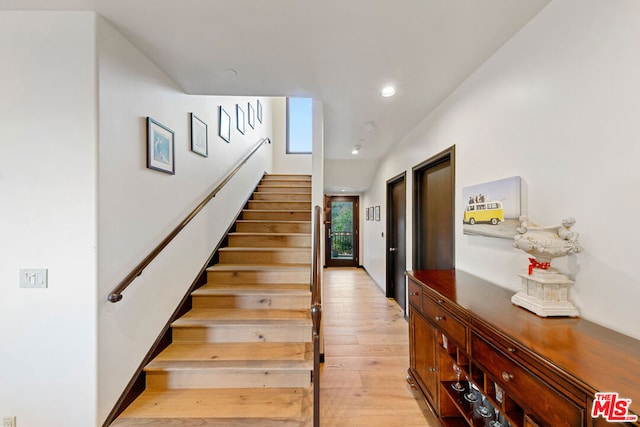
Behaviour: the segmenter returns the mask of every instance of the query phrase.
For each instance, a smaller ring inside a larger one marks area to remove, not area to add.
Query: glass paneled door
[[[328,240],[326,246],[327,250],[325,259],[328,267],[345,266],[358,266],[358,247],[359,243],[358,230],[358,202],[359,198],[356,196],[327,197],[327,216],[326,235]]]

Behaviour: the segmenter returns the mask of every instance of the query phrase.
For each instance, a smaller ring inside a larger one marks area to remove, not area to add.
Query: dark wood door
[[[414,170],[414,253],[413,266],[414,270],[434,269],[441,270],[454,269],[454,147],[451,148],[418,166]]]
[[[355,196],[329,196],[326,201],[327,209],[325,220],[325,234],[327,241],[325,246],[326,250],[325,255],[325,263],[327,267],[357,267],[359,264],[359,217],[358,213],[359,205],[359,197]]]
[[[406,262],[406,192],[405,173],[400,176],[392,179],[387,184],[387,275],[387,296],[394,298],[406,313],[406,282],[405,278]]]

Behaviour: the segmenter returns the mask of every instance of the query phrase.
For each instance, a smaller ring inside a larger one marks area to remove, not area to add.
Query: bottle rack
[[[440,397],[440,415],[446,427],[523,427],[524,411],[517,403],[513,401],[507,392],[501,387],[463,352],[458,346],[443,334],[438,333],[438,350],[440,381],[439,385]],[[461,370],[460,383],[463,387],[460,392],[454,388],[458,380],[455,365]]]

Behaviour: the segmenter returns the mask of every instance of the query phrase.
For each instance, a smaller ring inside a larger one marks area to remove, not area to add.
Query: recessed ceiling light
[[[354,155],[357,155],[359,152],[361,148],[361,146],[360,145],[356,145],[355,147],[354,145],[352,152],[350,152]]]
[[[395,95],[396,91],[395,87],[391,86],[387,86],[383,88],[381,92],[381,96],[386,97],[390,97],[394,95]]]
[[[366,122],[364,126],[364,130],[367,132],[370,132],[374,130],[376,126],[374,121],[369,121],[367,122]]]

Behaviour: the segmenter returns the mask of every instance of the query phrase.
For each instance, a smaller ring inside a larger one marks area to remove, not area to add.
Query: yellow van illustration
[[[504,221],[504,214],[502,202],[498,201],[487,201],[489,202],[469,203],[467,206],[464,215],[463,223],[473,224],[482,222],[489,223],[493,225],[497,225],[500,222]]]

